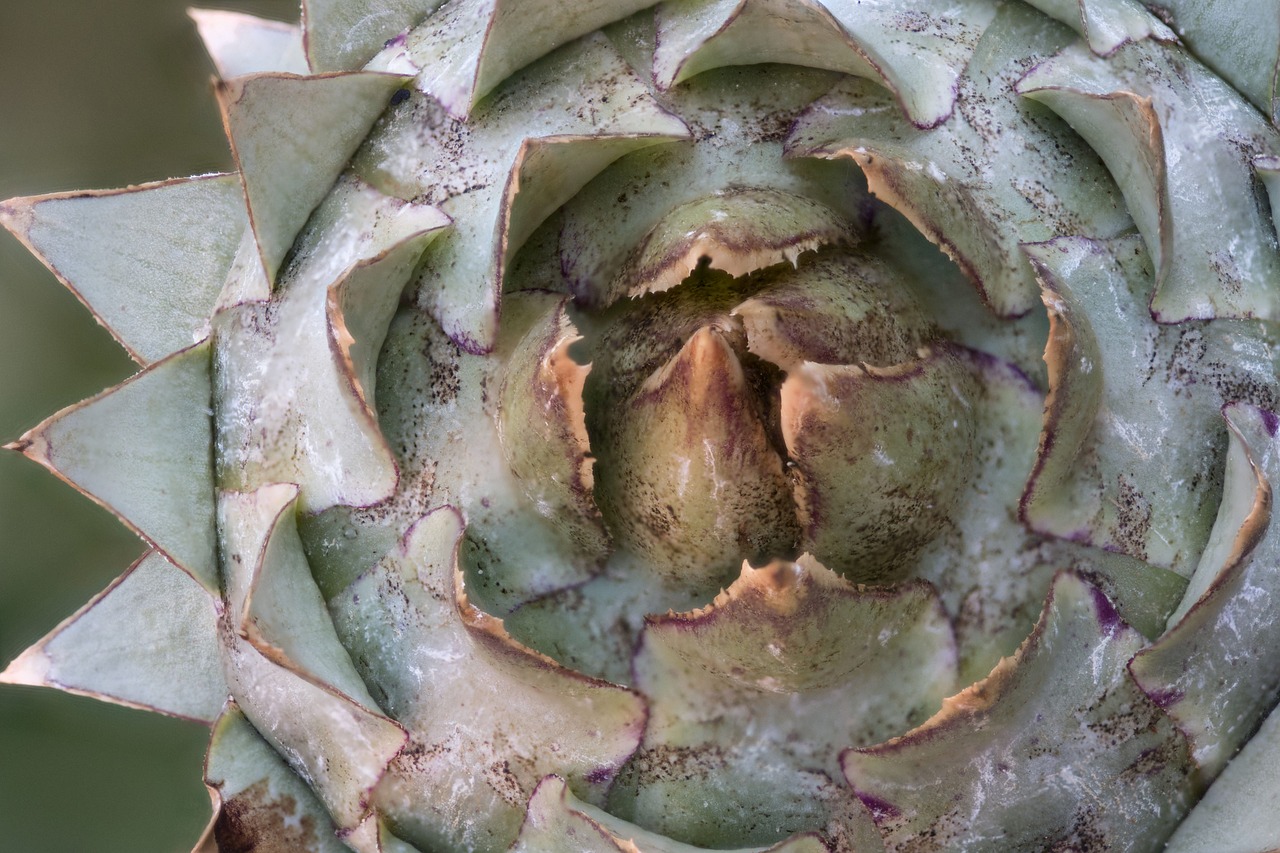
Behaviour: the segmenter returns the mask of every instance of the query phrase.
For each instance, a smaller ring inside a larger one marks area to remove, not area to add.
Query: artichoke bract
[[[1280,482],[1280,254],[1271,202],[1280,202],[1280,9],[1273,0],[1142,5],[1132,0],[668,0],[523,0],[304,0],[300,26],[212,10],[191,13],[221,76],[215,90],[238,171],[108,190],[8,200],[0,218],[88,306],[142,367],[131,380],[49,418],[10,445],[109,508],[150,546],[116,583],[9,665],[0,680],[54,687],[207,723],[213,731],[204,773],[216,810],[198,850],[581,851],[1268,850],[1280,846],[1275,705],[1280,697],[1280,532],[1271,526],[1273,484]]]

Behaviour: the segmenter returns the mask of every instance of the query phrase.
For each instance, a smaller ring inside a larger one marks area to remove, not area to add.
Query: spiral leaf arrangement
[[[208,723],[213,732],[204,775],[218,807],[198,850],[414,851],[969,850],[1258,850],[1280,845],[1274,773],[1280,690],[1280,534],[1271,527],[1272,485],[1280,475],[1279,248],[1271,210],[1280,193],[1276,81],[1280,23],[1276,3],[1106,0],[862,0],[522,0],[305,0],[300,28],[227,12],[192,12],[222,78],[216,90],[238,171],[110,191],[10,199],[0,219],[88,305],[143,368],[133,379],[52,417],[11,445],[115,512],[151,547],[114,585],[8,666],[3,681],[51,686]]]

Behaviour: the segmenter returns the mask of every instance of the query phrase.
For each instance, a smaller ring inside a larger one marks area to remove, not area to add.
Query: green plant
[[[1133,2],[960,3],[946,12],[886,4],[670,2],[653,17],[644,3],[519,5],[317,2],[305,4],[312,77],[296,30],[238,17],[199,17],[227,79],[217,90],[241,175],[4,203],[3,221],[80,293],[146,368],[138,377],[41,425],[13,444],[114,509],[155,548],[107,596],[9,666],[8,681],[54,684],[215,723],[206,777],[221,804],[207,844],[355,849],[671,849],[779,844],[778,849],[1158,849],[1190,812],[1173,845],[1208,850],[1224,820],[1242,843],[1275,831],[1265,821],[1234,827],[1232,791],[1257,785],[1271,736],[1265,727],[1195,812],[1194,803],[1271,710],[1280,686],[1280,651],[1270,623],[1277,243],[1267,195],[1280,165],[1270,86],[1278,41],[1264,4],[1217,10],[1228,22],[1261,21],[1244,37],[1187,3],[1165,12],[1210,71],[1179,46],[1167,23]]]

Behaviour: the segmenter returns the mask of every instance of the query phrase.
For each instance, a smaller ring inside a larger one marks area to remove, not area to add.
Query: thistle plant
[[[142,367],[136,377],[51,417],[9,445],[112,509],[150,548],[115,584],[9,665],[4,681],[52,686],[207,723],[213,731],[203,774],[216,808],[199,850],[505,851],[1268,850],[1280,844],[1273,775],[1280,655],[1272,485],[1277,479],[1279,254],[1270,192],[1280,193],[1276,95],[1280,11],[1273,2],[1139,4],[1130,0],[923,3],[714,0],[559,2],[308,0],[300,27],[211,10],[192,13],[221,77],[215,91],[238,171],[111,190],[9,200],[0,220],[87,304]]]

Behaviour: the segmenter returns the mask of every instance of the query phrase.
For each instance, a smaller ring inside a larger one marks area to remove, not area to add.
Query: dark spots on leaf
[[[275,799],[271,798],[268,783],[264,780],[225,800],[214,827],[214,834],[220,853],[296,853],[318,848],[314,817],[306,814],[299,816],[297,800],[287,794]]]

